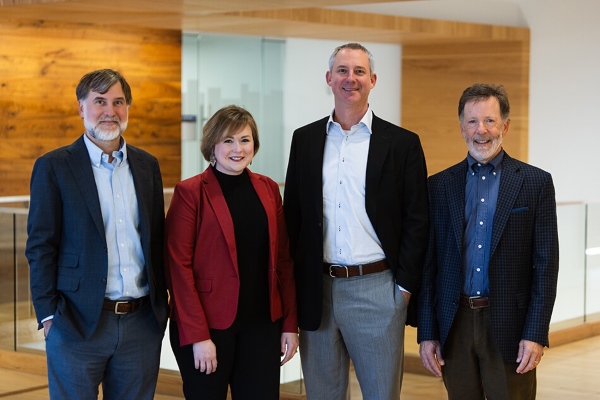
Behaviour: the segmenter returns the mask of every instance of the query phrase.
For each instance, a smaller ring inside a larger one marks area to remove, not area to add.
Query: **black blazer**
[[[397,283],[414,294],[418,291],[427,243],[429,218],[428,213],[426,164],[420,141],[416,134],[385,121],[373,115],[372,128],[366,172],[365,200],[367,213],[381,243],[388,262],[392,269]],[[284,193],[284,209],[290,240],[291,254],[295,264],[295,271],[299,325],[301,329],[314,330],[319,328],[322,314],[323,212],[322,171],[327,117],[295,130],[293,135]],[[416,325],[416,317],[407,319],[407,324]]]
[[[39,158],[34,165],[30,187],[31,198],[28,222],[28,236],[26,253],[30,266],[30,282],[33,303],[38,320],[54,314],[53,329],[57,328],[66,334],[85,339],[92,336],[99,321],[107,283],[107,248],[100,204],[90,159],[84,140],[82,136],[72,144],[52,151]],[[164,202],[162,180],[158,163],[154,156],[127,144],[128,159],[137,197],[139,213],[139,227],[152,306],[160,328],[165,329],[168,315],[167,293],[163,265]]]

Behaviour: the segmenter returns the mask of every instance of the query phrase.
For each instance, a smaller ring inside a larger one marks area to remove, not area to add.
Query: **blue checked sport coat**
[[[555,192],[551,175],[540,169],[512,158],[504,154],[497,206],[493,221],[489,269],[491,329],[496,343],[506,362],[516,362],[519,342],[524,339],[548,346],[548,330],[556,294],[559,257]],[[463,244],[466,175],[468,166],[466,160],[428,178],[430,210],[430,233],[429,246],[425,263],[418,310],[418,341],[440,340],[442,353],[457,310],[463,282]]]
[[[95,332],[99,322],[107,284],[108,262],[106,238],[98,194],[89,154],[82,135],[72,144],[52,151],[39,158],[34,165],[31,181],[31,199],[28,222],[28,235],[26,253],[30,266],[30,280],[32,299],[38,321],[48,316],[54,316],[52,329],[59,329],[71,337],[88,340]],[[150,293],[151,304],[160,329],[165,330],[169,311],[163,263],[164,203],[162,180],[158,162],[155,157],[140,149],[127,144],[127,153],[138,202],[140,235]]]

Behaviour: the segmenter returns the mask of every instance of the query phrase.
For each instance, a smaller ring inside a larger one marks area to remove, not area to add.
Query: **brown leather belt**
[[[489,297],[478,297],[480,296],[471,297],[461,294],[459,302],[460,305],[468,306],[472,309],[484,308],[489,306]]]
[[[140,309],[144,302],[148,300],[148,296],[140,298],[131,300],[123,301],[113,301],[105,298],[102,309],[107,311],[111,311],[117,314],[127,314],[132,313]]]
[[[382,260],[367,264],[346,266],[337,264],[323,263],[323,272],[331,277],[342,278],[346,278],[370,274],[384,271],[390,268],[386,260]]]

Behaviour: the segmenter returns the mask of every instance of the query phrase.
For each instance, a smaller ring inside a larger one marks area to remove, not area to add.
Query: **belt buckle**
[[[350,277],[349,276],[349,271],[347,266],[336,264],[331,264],[329,267],[329,273],[330,277],[336,277],[332,272],[332,268],[344,268],[346,272],[346,278]]]
[[[474,305],[473,300],[475,299],[479,299],[482,297],[480,296],[472,296],[470,297],[469,298],[469,306],[471,309],[482,308],[478,306],[476,306]]]
[[[127,312],[119,312],[118,309],[119,304],[126,304],[129,302],[127,301],[116,301],[115,304],[114,313],[117,314],[121,315],[123,314],[127,314]]]

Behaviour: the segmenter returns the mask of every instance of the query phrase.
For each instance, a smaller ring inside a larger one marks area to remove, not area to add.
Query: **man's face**
[[[79,114],[83,119],[86,130],[86,134],[92,138],[101,141],[111,141],[117,139],[126,130],[128,119],[128,106],[120,83],[116,82],[106,93],[102,94],[91,91],[85,100],[79,100]]]
[[[470,155],[479,162],[483,164],[488,163],[501,151],[503,139],[508,130],[510,120],[502,121],[499,103],[495,97],[491,97],[487,99],[479,101],[471,101],[466,103],[463,112],[463,118],[461,124],[461,133],[468,147]]]
[[[327,84],[331,87],[335,98],[336,105],[362,106],[367,104],[370,91],[375,85],[376,81],[376,74],[371,74],[368,56],[362,50],[346,49],[342,49],[336,54],[333,65],[332,70],[327,72],[326,77]]]

